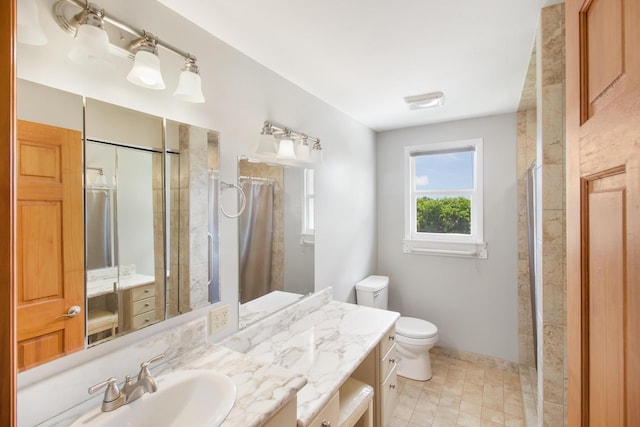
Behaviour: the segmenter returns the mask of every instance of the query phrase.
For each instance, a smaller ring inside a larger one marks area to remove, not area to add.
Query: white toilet
[[[404,377],[420,381],[430,380],[432,373],[429,352],[438,340],[438,331],[435,325],[425,320],[408,317],[400,317],[396,324],[396,335],[395,339],[400,360],[397,370],[397,374]],[[357,304],[387,310],[389,277],[384,276],[371,275],[356,284]]]

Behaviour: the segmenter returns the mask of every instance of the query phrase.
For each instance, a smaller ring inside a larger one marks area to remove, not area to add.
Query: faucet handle
[[[158,361],[164,358],[164,353],[157,355],[146,361],[140,364],[140,368],[141,368],[138,376],[138,380],[145,377],[150,377],[149,366],[149,365]]]
[[[103,388],[106,387],[106,388],[102,404],[102,411],[107,412],[116,409],[124,403],[124,395],[120,391],[117,385],[117,381],[115,377],[112,377],[102,382],[91,386],[88,390],[89,394],[93,394]]]

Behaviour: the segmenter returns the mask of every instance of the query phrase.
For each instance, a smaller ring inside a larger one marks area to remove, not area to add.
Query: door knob
[[[56,317],[56,319],[63,318],[73,318],[79,315],[81,311],[80,307],[76,305],[74,305],[69,308],[65,314],[60,315]]]

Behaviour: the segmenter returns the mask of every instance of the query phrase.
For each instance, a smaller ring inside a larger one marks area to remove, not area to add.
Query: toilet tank
[[[385,276],[370,275],[356,284],[356,292],[357,304],[360,305],[383,309],[387,309],[388,299],[388,290],[389,278]]]

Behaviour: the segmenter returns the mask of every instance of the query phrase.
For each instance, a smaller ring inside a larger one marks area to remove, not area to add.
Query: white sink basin
[[[235,385],[229,377],[207,370],[185,370],[170,373],[157,378],[158,390],[154,393],[146,393],[139,399],[110,412],[102,412],[99,407],[84,415],[73,423],[72,427],[82,426],[93,427],[159,427],[170,426],[181,427],[188,426],[193,427],[200,426],[215,427],[221,425],[229,413],[235,401],[236,395]]]

